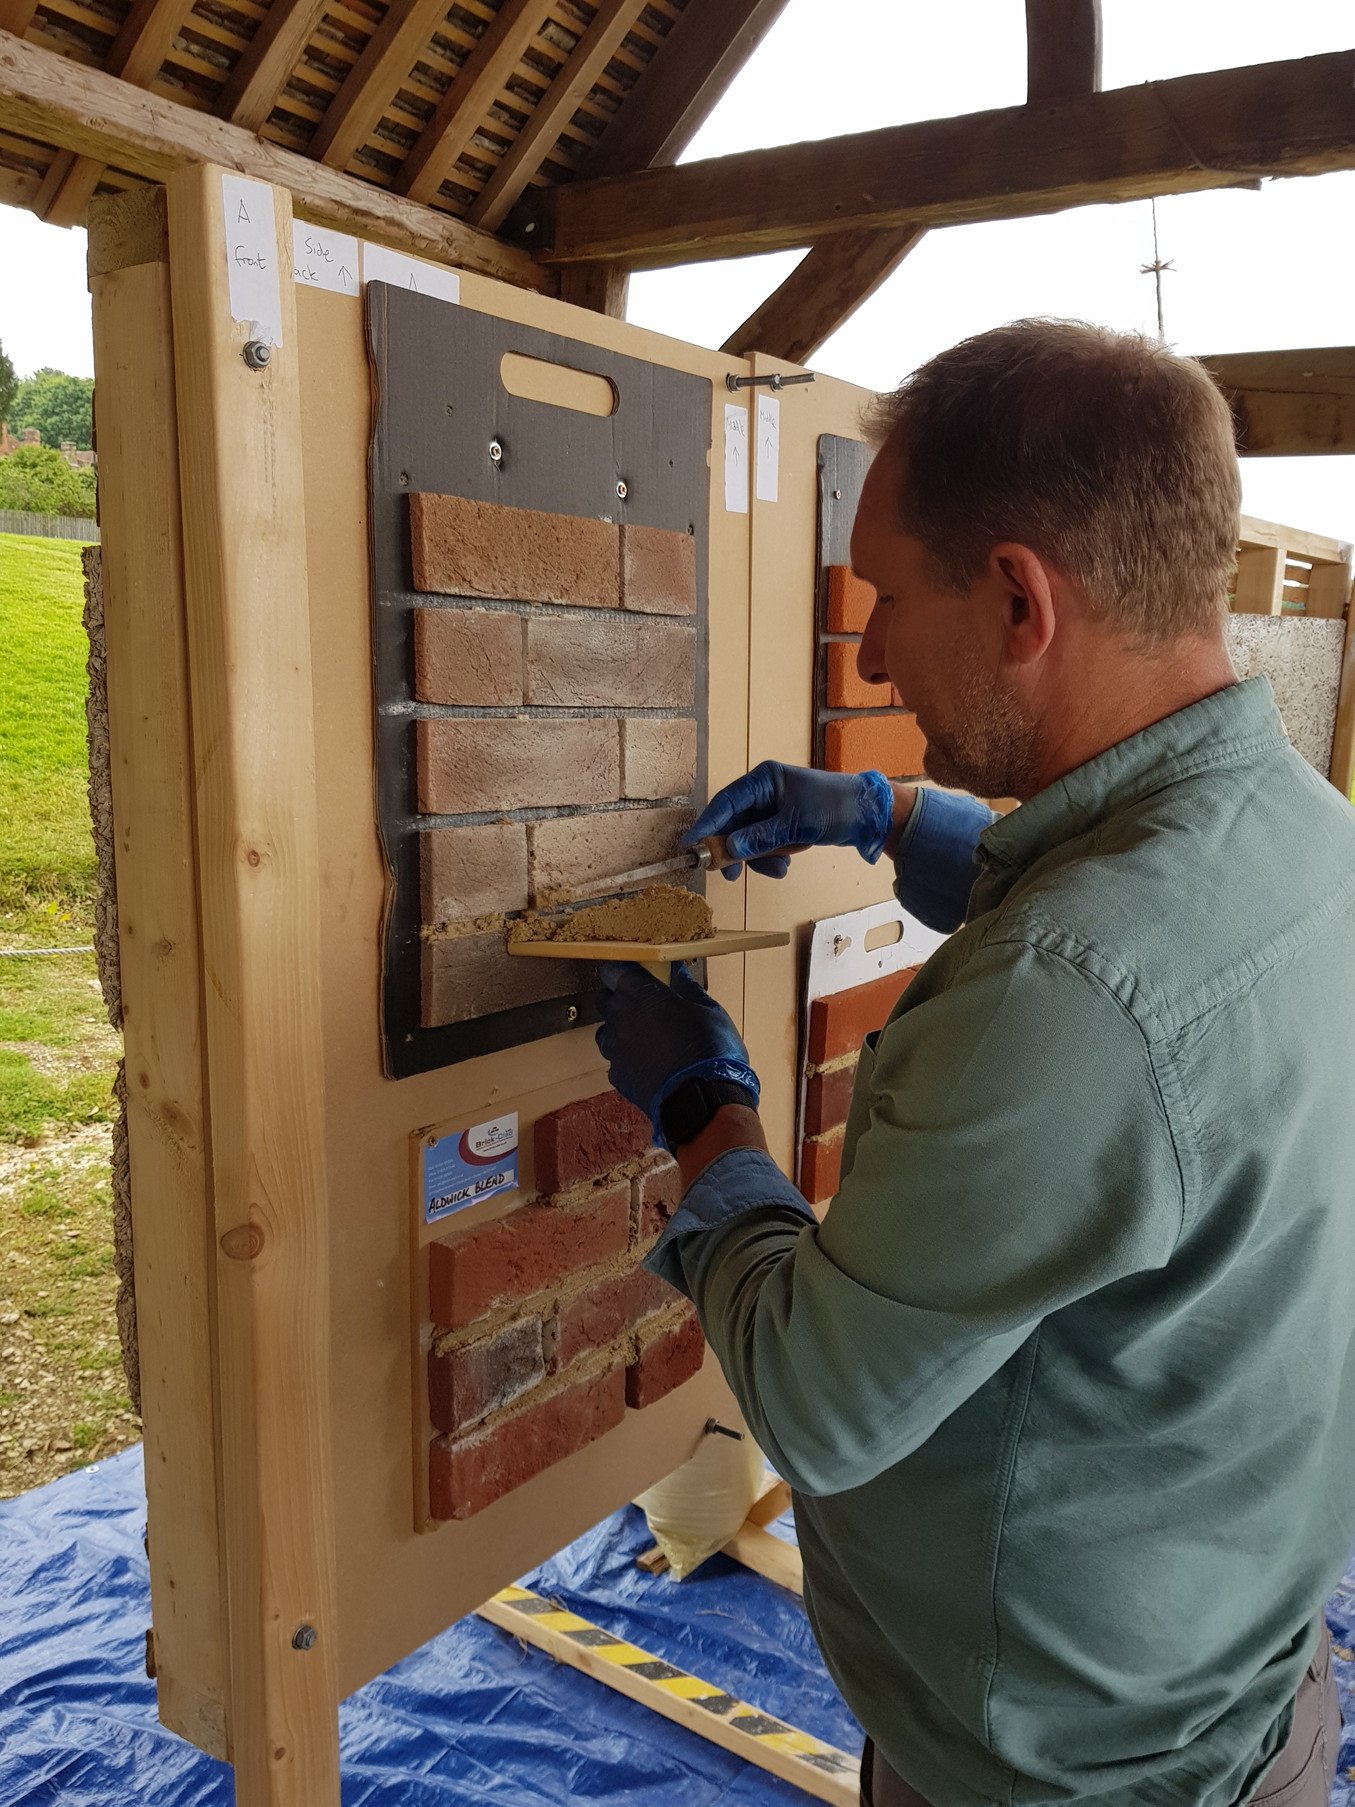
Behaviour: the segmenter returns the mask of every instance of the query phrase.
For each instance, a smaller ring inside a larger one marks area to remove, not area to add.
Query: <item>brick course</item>
[[[827,630],[832,633],[863,633],[875,604],[876,591],[845,566],[831,566],[827,572],[827,601],[826,620]]]
[[[621,532],[622,560],[622,602],[627,610],[661,614],[695,614],[697,603],[695,544],[694,535],[650,527],[623,525]]]
[[[620,538],[618,528],[595,518],[577,517],[477,502],[459,497],[418,493],[410,496],[410,538],[414,589],[422,592],[614,609],[620,607]]]
[[[594,719],[550,720],[496,719],[421,720],[416,724],[417,746],[418,808],[426,813],[459,814],[616,801],[620,796],[619,736],[615,721]]]
[[[636,620],[610,616],[594,617],[537,616],[528,620],[526,648],[526,701],[536,706],[625,708],[630,707],[689,708],[693,706],[695,679],[695,633],[687,625],[655,620]]]
[[[605,885],[607,876],[663,860],[676,853],[679,836],[696,817],[693,809],[628,810],[539,821],[528,825],[529,871],[532,900],[538,904],[547,903],[562,891],[573,892],[595,880]]]
[[[827,770],[842,772],[856,772],[876,768],[892,779],[922,775],[926,741],[912,714],[891,715],[846,717],[828,721],[824,726],[824,765]]]
[[[826,704],[829,708],[876,709],[890,706],[893,696],[892,688],[888,683],[878,684],[868,683],[860,677],[857,667],[858,641],[834,641],[827,644]]]
[[[700,1324],[694,1312],[689,1311],[679,1322],[648,1337],[642,1333],[636,1357],[625,1370],[625,1403],[633,1409],[644,1409],[694,1376],[703,1364],[706,1346]]]
[[[571,1103],[536,1120],[534,1133],[536,1187],[544,1194],[558,1194],[645,1154],[652,1147],[652,1130],[647,1116],[611,1090]]]
[[[513,707],[523,703],[523,621],[515,614],[473,609],[418,609],[414,611],[414,693],[417,700],[433,704],[490,707]]]
[[[913,967],[826,998],[816,1000],[811,1004],[807,1056],[810,1065],[819,1065],[859,1049],[866,1035],[882,1027],[897,1001],[920,969]]]
[[[596,982],[596,967],[581,961],[559,962],[519,958],[508,955],[502,928],[423,942],[421,962],[421,1010],[423,1026],[432,1027],[469,1020],[494,1012],[588,991]]]
[[[646,1318],[674,1302],[674,1291],[665,1282],[638,1265],[599,1280],[560,1306],[556,1316],[547,1328],[547,1353],[551,1372],[562,1369],[586,1353],[614,1341]]]
[[[513,1402],[546,1377],[542,1322],[535,1317],[511,1323],[494,1334],[444,1353],[431,1349],[428,1360],[429,1411],[433,1423],[441,1432],[456,1433]]]
[[[661,718],[629,717],[621,721],[622,796],[628,800],[656,800],[690,795],[695,784],[697,756],[697,724],[693,718]]]
[[[489,1311],[559,1286],[575,1273],[622,1253],[628,1247],[630,1227],[630,1181],[623,1179],[597,1191],[581,1209],[566,1210],[536,1202],[524,1204],[497,1221],[455,1233],[429,1246],[430,1317],[435,1325],[451,1329],[467,1327]]]
[[[528,898],[527,840],[525,824],[497,823],[483,825],[435,829],[419,836],[423,922],[431,926],[492,913],[526,908]]]
[[[660,1162],[639,1176],[635,1183],[637,1214],[637,1237],[642,1246],[649,1244],[661,1233],[682,1198],[681,1174],[676,1162],[665,1155]]]

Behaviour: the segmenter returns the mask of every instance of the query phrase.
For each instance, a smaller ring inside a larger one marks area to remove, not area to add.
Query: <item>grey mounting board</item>
[[[376,393],[369,475],[377,801],[380,838],[388,873],[382,978],[383,1061],[390,1078],[418,1073],[544,1037],[598,1018],[598,991],[589,988],[589,968],[569,980],[585,989],[451,1024],[424,1028],[421,1013],[419,830],[447,820],[417,810],[414,723],[420,717],[597,714],[593,711],[515,709],[472,711],[421,705],[413,697],[413,612],[429,600],[413,590],[406,497],[418,490],[537,510],[691,532],[695,539],[697,586],[696,645],[697,799],[706,789],[707,581],[712,382],[388,284],[373,281],[366,290],[366,325]],[[599,375],[611,384],[618,401],[613,415],[601,417],[514,396],[501,384],[501,362],[508,352]],[[503,812],[512,819],[531,820],[575,811],[530,809]]]
[[[830,709],[827,704],[827,645],[830,639],[849,637],[829,634],[827,623],[827,569],[834,565],[849,565],[851,533],[872,451],[863,441],[825,434],[819,437],[817,462],[819,483],[815,617],[816,622],[812,754],[813,766],[822,767],[824,758],[824,723],[834,717],[862,712]]]

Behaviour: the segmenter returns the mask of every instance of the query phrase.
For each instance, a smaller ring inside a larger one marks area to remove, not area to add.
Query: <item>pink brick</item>
[[[523,698],[522,618],[509,613],[470,609],[417,609],[414,615],[415,696],[419,701],[436,704],[487,707],[521,705]]]
[[[619,1363],[602,1373],[587,1377],[494,1426],[459,1439],[438,1436],[431,1444],[429,1476],[430,1512],[434,1519],[466,1519],[592,1442],[623,1421],[626,1398],[625,1370]]]
[[[569,1104],[536,1120],[534,1132],[536,1186],[542,1194],[558,1194],[647,1152],[652,1146],[652,1130],[647,1116],[611,1090]]]
[[[621,528],[622,550],[622,603],[627,610],[661,614],[694,614],[697,601],[695,540],[692,534],[650,527],[626,525]]]
[[[697,752],[697,723],[691,718],[663,718],[627,717],[621,723],[622,794],[626,799],[647,800],[689,796],[695,784]]]
[[[566,707],[642,707],[691,708],[695,695],[695,634],[690,627],[670,622],[617,616],[573,617],[540,615],[527,622],[526,700],[531,705]]]
[[[531,1318],[514,1322],[496,1333],[442,1354],[431,1349],[428,1360],[429,1415],[440,1432],[457,1433],[516,1400],[546,1376],[542,1320]]]
[[[525,824],[495,823],[485,825],[434,829],[419,836],[423,923],[431,926],[486,914],[526,908],[528,897],[527,841]]]
[[[647,1246],[661,1233],[682,1198],[681,1174],[676,1162],[665,1155],[660,1163],[640,1175],[635,1182],[636,1202],[638,1206],[638,1238],[641,1246]]]
[[[564,1210],[537,1202],[525,1204],[494,1223],[465,1229],[429,1246],[430,1317],[435,1325],[450,1329],[464,1328],[493,1309],[555,1287],[576,1272],[592,1267],[625,1250],[629,1239],[630,1184],[624,1180],[596,1191],[581,1209]]]
[[[825,1073],[816,1073],[809,1078],[806,1090],[804,1133],[810,1137],[846,1123],[855,1083],[857,1063],[852,1063]]]
[[[595,968],[589,963],[519,958],[507,954],[503,929],[423,942],[421,958],[422,991],[421,1008],[423,1026],[430,1027],[471,1020],[500,1011],[583,992],[595,984]]]
[[[528,825],[529,867],[532,901],[539,904],[549,903],[562,892],[582,892],[594,880],[598,888],[590,895],[604,895],[610,876],[677,855],[679,837],[696,817],[693,809],[661,808],[626,810],[540,821]],[[682,882],[680,876],[668,882]]]
[[[692,1311],[675,1325],[647,1339],[643,1338],[636,1358],[626,1370],[625,1391],[626,1404],[635,1409],[642,1409],[660,1399],[694,1376],[702,1367],[706,1345],[696,1314]]]
[[[595,518],[560,515],[417,492],[410,497],[410,531],[414,589],[424,592],[616,609],[620,604],[620,541],[618,528]]]
[[[421,720],[417,723],[418,808],[425,813],[458,814],[615,801],[620,797],[620,767],[617,723],[604,719],[542,720],[496,718]]]
[[[604,1278],[560,1306],[552,1327],[548,1327],[549,1364],[552,1372],[565,1367],[584,1354],[611,1344],[646,1317],[674,1302],[673,1289],[656,1276],[639,1267]]]

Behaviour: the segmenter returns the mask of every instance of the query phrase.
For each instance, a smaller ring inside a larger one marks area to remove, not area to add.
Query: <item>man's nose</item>
[[[877,602],[872,609],[858,649],[857,660],[858,674],[865,683],[878,684],[887,682],[889,677],[885,664],[885,648],[887,617],[885,609]]]

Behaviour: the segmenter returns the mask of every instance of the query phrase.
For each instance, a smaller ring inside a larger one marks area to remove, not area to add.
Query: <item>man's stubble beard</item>
[[[930,733],[924,764],[927,775],[941,786],[964,790],[982,798],[1029,797],[1039,788],[1039,726],[1001,677],[972,669],[966,673],[951,720]]]

